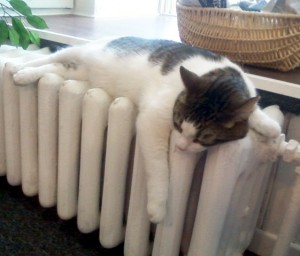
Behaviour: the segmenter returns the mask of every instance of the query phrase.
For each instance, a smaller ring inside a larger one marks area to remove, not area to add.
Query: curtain
[[[159,0],[158,12],[161,14],[172,15],[176,15],[176,0]]]

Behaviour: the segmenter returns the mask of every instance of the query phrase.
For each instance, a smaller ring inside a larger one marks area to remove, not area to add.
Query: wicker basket
[[[300,15],[246,12],[219,8],[203,8],[200,6],[190,6],[177,3],[177,13],[179,33],[181,40],[186,43],[213,51],[226,56],[232,60],[237,62],[276,69],[282,71],[288,71],[300,66]]]

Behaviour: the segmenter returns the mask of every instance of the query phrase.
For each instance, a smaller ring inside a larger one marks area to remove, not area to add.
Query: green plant
[[[20,46],[26,50],[30,43],[38,45],[40,44],[40,38],[38,34],[34,31],[28,30],[28,25],[38,29],[44,29],[48,27],[44,19],[39,16],[33,15],[30,7],[22,0],[6,0],[8,5],[0,3],[0,11],[2,8],[2,14],[0,17],[0,45],[9,42],[14,46]]]

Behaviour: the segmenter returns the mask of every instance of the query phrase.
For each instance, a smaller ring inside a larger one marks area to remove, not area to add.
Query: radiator
[[[300,156],[300,149],[297,140],[285,140],[285,134],[273,141],[267,141],[251,131],[246,138],[219,146],[213,147],[206,152],[195,154],[174,150],[175,131],[171,134],[170,151],[170,184],[167,215],[163,222],[155,226],[150,224],[146,210],[146,191],[143,160],[139,147],[139,135],[135,131],[136,107],[126,98],[112,99],[102,90],[82,81],[66,81],[54,74],[47,74],[39,81],[38,86],[31,84],[24,87],[17,87],[13,84],[10,69],[13,64],[35,58],[48,53],[47,49],[40,50],[34,49],[26,51],[3,46],[0,51],[0,89],[0,175],[6,175],[8,183],[14,186],[21,185],[25,195],[30,196],[38,195],[39,201],[42,207],[51,207],[56,206],[59,217],[64,220],[77,216],[78,229],[83,233],[88,233],[99,229],[99,241],[103,247],[112,248],[124,242],[124,255],[131,256],[174,256],[182,253],[189,256],[241,256],[250,244],[250,249],[262,256],[300,255],[299,219],[300,215],[300,169],[294,164],[284,164],[283,161],[298,163]],[[296,127],[300,125],[299,117],[286,113],[285,118],[284,131],[300,140],[300,135]],[[283,186],[288,194],[284,201],[285,208],[276,211],[276,197]],[[283,185],[279,176],[285,177],[288,171],[289,183]],[[278,223],[275,230],[268,229],[273,224],[275,219]],[[281,122],[282,117],[279,111],[275,117]],[[150,232],[154,238],[149,240]]]

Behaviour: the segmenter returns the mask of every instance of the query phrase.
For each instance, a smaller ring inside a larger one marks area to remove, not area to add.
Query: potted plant
[[[28,29],[28,25],[38,29],[43,29],[48,28],[47,24],[42,17],[32,14],[31,8],[22,0],[6,0],[7,4],[0,3],[0,10],[2,10],[2,14],[0,20],[0,45],[8,42],[15,47],[20,46],[26,50],[30,43],[38,45],[40,44],[40,38],[38,34],[34,31]]]

